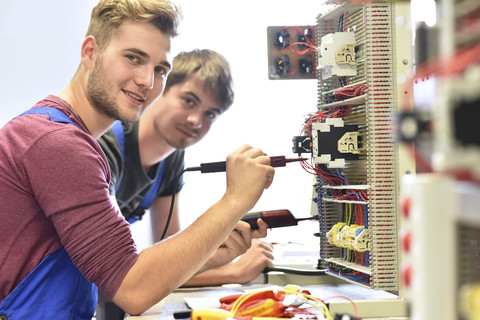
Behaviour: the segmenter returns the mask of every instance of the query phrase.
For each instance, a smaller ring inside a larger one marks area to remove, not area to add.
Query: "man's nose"
[[[137,76],[137,84],[151,90],[154,86],[155,82],[154,75],[154,70],[151,68],[146,66],[142,68],[141,68]]]
[[[190,124],[195,128],[200,128],[202,125],[202,113],[200,112],[190,112],[187,119]]]

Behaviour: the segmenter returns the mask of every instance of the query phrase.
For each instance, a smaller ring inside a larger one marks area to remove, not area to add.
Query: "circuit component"
[[[431,122],[430,116],[425,113],[421,113],[417,111],[412,112],[404,112],[396,114],[396,140],[403,142],[412,142],[417,141],[430,134]]]
[[[299,48],[303,49],[307,48],[306,44],[308,43],[312,43],[313,39],[313,33],[312,28],[305,28],[302,33],[298,33],[297,36],[297,42],[299,42]]]
[[[368,229],[361,227],[356,230],[355,233],[354,249],[359,252],[364,252],[371,249],[370,248],[371,238],[369,229]]]
[[[341,46],[336,52],[335,58],[335,62],[338,64],[343,64],[356,65],[355,56],[355,47],[353,43],[349,43]]]
[[[338,247],[341,247],[338,235],[341,231],[346,225],[346,223],[344,222],[339,222],[334,225],[328,233],[327,231],[327,240],[329,243],[334,245]]]
[[[345,164],[345,160],[357,160],[359,157],[359,149],[358,126],[354,125],[344,125],[344,121],[340,118],[327,118],[325,122],[312,124],[313,147],[312,154],[315,163],[320,164],[325,164],[330,168],[342,168]]]
[[[370,231],[363,226],[353,224],[347,226],[345,222],[337,222],[331,229],[327,234],[327,240],[329,243],[341,248],[345,248],[359,252],[364,252],[370,249]]]
[[[352,32],[336,32],[325,35],[321,39],[321,45],[317,48],[318,54],[318,67],[321,71],[322,78],[327,79],[333,76],[357,76],[355,53],[355,34]]]
[[[342,248],[346,248],[347,246],[347,236],[348,226],[343,226],[345,227],[339,228],[339,231],[337,235],[337,246]]]
[[[270,80],[305,79],[316,79],[317,50],[317,46],[313,44],[314,38],[314,26],[269,26],[267,29],[268,63],[268,74]]]
[[[480,146],[480,127],[478,123],[480,101],[479,85],[480,77],[480,67],[476,66],[470,68],[463,76],[452,84],[450,101],[451,105],[452,129],[453,138],[458,145],[466,148],[470,147],[478,149]],[[476,166],[476,160],[474,166]]]
[[[305,74],[312,74],[314,71],[314,64],[313,60],[311,56],[306,56],[302,58],[299,58],[298,63],[298,69],[300,73]]]
[[[312,140],[310,136],[294,136],[292,139],[292,144],[293,142],[292,149],[293,153],[299,154],[304,153],[311,153],[312,151]]]
[[[468,68],[463,74],[451,79],[446,76],[443,85],[443,90],[438,94],[441,98],[436,106],[435,112],[432,117],[432,129],[434,136],[434,151],[432,155],[432,167],[435,171],[452,172],[468,172],[472,179],[480,180],[480,168],[478,165],[480,158],[480,127],[478,123],[480,100],[480,67],[477,65]],[[478,52],[480,52],[480,45],[477,45],[477,51],[469,54],[473,57],[478,57]],[[454,61],[448,63],[448,66],[455,65]]]
[[[290,36],[289,32],[285,29],[281,28],[280,31],[276,32],[274,44],[275,47],[279,49],[284,49],[290,45]]]
[[[462,99],[458,99],[457,103],[453,107],[453,134],[457,142],[462,146],[469,146],[480,147],[480,126],[478,126],[478,118],[480,115],[480,96],[473,97],[469,97],[465,95],[461,95]]]
[[[283,55],[275,60],[275,62],[276,74],[280,76],[287,75],[290,73],[290,60],[288,56],[287,55]]]

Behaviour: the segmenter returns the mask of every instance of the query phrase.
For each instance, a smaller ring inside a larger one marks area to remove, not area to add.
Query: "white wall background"
[[[305,114],[316,110],[316,80],[304,80],[270,81],[267,74],[267,52],[266,27],[272,25],[299,25],[314,24],[322,2],[318,0],[248,0],[236,1],[214,0],[177,0],[184,13],[179,37],[173,43],[173,53],[196,48],[210,48],[223,54],[231,63],[235,85],[236,99],[231,109],[218,120],[207,137],[197,145],[187,150],[186,166],[195,166],[203,162],[224,160],[228,153],[245,143],[261,148],[270,155],[294,156],[291,151],[291,137],[297,135]],[[3,101],[0,107],[0,126],[50,93],[57,94],[62,90],[73,75],[78,65],[80,46],[87,28],[90,12],[97,0],[23,0],[7,1],[0,1],[0,95]],[[298,217],[309,216],[312,177],[296,164],[285,167],[277,169],[274,183],[258,203],[255,210],[289,209]],[[225,175],[221,173],[205,175],[194,172],[185,175],[186,185],[180,199],[183,227],[188,224],[222,196],[225,188]],[[300,228],[282,228],[278,237],[294,241],[312,232],[302,232]],[[148,224],[141,221],[134,229],[141,248],[146,240]]]

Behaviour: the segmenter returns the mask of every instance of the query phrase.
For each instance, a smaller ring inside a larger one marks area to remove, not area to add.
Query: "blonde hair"
[[[130,20],[138,22],[148,22],[152,24],[162,32],[174,38],[177,34],[177,29],[182,16],[180,9],[174,4],[168,0],[100,0],[92,11],[91,15],[90,24],[86,36],[93,35],[96,39],[98,44],[101,49],[106,47],[110,39],[113,32],[117,28],[126,20]]]

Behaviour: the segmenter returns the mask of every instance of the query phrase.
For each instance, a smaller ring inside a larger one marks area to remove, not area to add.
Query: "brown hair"
[[[126,20],[131,20],[139,22],[147,22],[151,23],[162,32],[174,38],[177,34],[178,25],[182,16],[180,9],[174,4],[168,0],[100,0],[92,11],[91,15],[90,24],[87,32],[87,36],[91,35],[95,37],[100,48],[105,48],[111,38],[112,32]]]
[[[227,110],[233,103],[234,99],[233,84],[229,63],[222,55],[212,50],[206,49],[197,49],[189,52],[183,52],[177,55],[173,60],[172,70],[168,76],[164,92],[168,92],[169,88],[176,84],[181,83],[192,78],[198,80],[203,83],[205,89],[211,90],[215,95],[219,104],[223,111]]]

